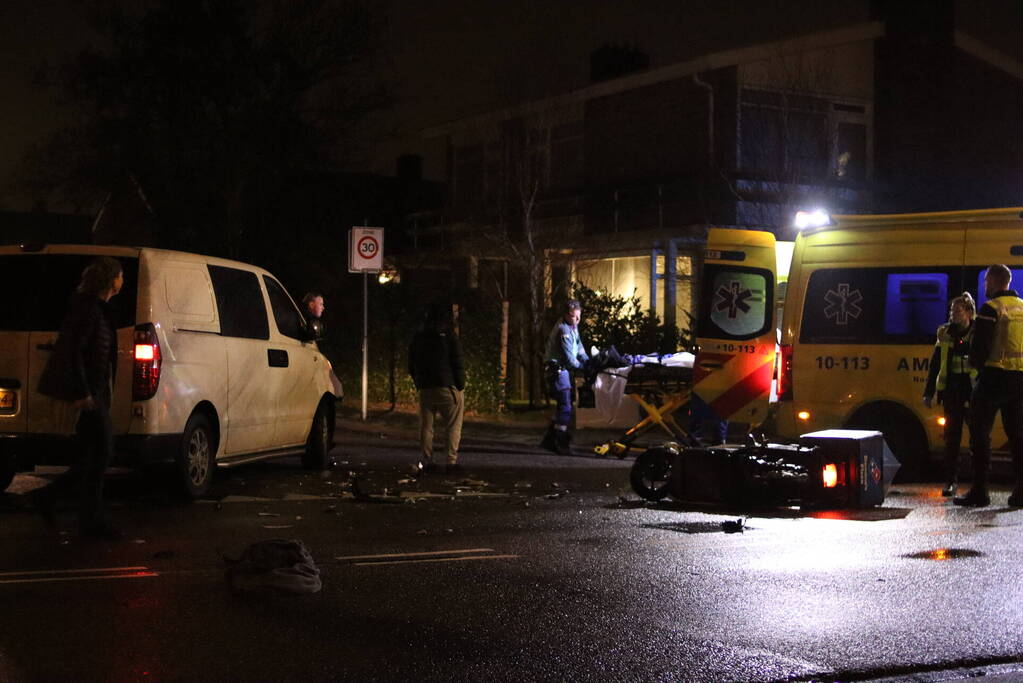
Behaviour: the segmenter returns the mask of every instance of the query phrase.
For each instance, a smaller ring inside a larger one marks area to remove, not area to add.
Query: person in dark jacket
[[[40,378],[39,393],[70,403],[78,413],[76,432],[79,451],[72,467],[48,485],[32,492],[33,502],[49,523],[53,524],[57,498],[63,493],[78,489],[80,501],[79,518],[81,534],[114,541],[121,536],[105,517],[102,508],[104,475],[113,453],[113,438],[110,410],[117,357],[117,338],[109,301],[123,286],[123,269],[116,259],[104,256],[96,259],[87,266],[62,324],[53,352]]]
[[[968,357],[973,330],[973,321],[976,314],[975,302],[967,291],[951,301],[949,322],[941,325],[936,331],[936,341],[929,367],[929,372],[923,395],[923,403],[930,409],[935,396],[944,409],[945,477],[946,484],[941,493],[946,497],[955,495],[958,482],[958,472],[963,424],[967,416],[968,405],[977,371],[971,367]]]
[[[408,370],[419,393],[420,419],[421,471],[428,472],[436,469],[432,456],[434,431],[434,415],[438,414],[446,430],[446,473],[453,473],[462,470],[457,461],[464,410],[464,395],[465,379],[462,353],[458,338],[451,329],[450,309],[446,305],[434,304],[428,309],[423,327],[415,335],[410,345],[408,355]]]

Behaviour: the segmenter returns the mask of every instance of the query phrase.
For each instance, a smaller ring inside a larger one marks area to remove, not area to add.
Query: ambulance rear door
[[[775,238],[772,232],[714,228],[709,230],[700,285],[696,337],[699,348],[694,365],[693,381],[695,394],[721,419],[758,425],[766,419],[777,349],[775,312],[776,270]]]

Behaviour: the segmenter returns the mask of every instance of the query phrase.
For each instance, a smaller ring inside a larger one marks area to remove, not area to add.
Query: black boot
[[[1008,498],[1007,503],[1008,507],[1023,507],[1023,483],[1017,483],[1015,486],[1013,491]]]
[[[970,490],[965,496],[953,498],[953,503],[958,506],[973,507],[985,507],[990,505],[990,497],[986,485],[975,481]]]
[[[566,430],[556,430],[556,452],[561,455],[571,455],[571,434]]]
[[[557,453],[556,442],[556,431],[554,426],[552,423],[547,429],[539,445],[542,449]]]

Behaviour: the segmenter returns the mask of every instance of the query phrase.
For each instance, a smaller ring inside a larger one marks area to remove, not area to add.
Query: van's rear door
[[[777,348],[774,299],[776,286],[776,270],[775,237],[771,232],[714,228],[709,230],[701,278],[696,337],[700,350],[695,359],[693,377],[695,394],[721,419],[756,424],[766,419]]]

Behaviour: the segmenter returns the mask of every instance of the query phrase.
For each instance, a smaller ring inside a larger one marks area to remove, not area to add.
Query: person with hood
[[[436,414],[444,425],[446,438],[446,473],[458,473],[463,469],[458,463],[458,455],[464,411],[465,376],[461,346],[452,329],[450,307],[442,304],[433,304],[428,308],[422,328],[415,334],[408,351],[408,370],[419,393],[420,446],[421,450],[420,471],[431,472],[437,469],[433,459],[434,420]]]

